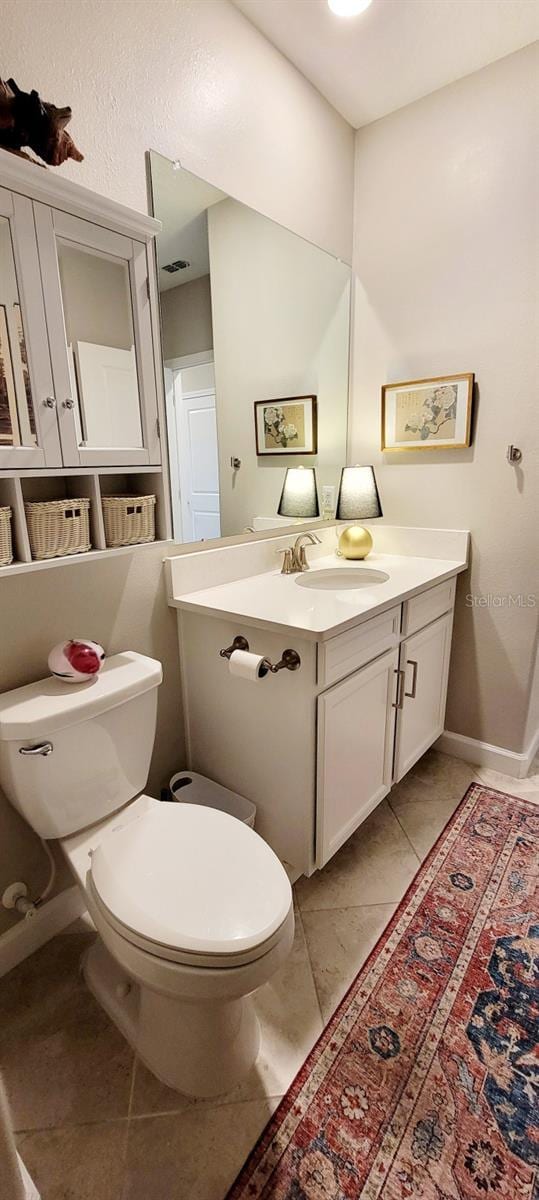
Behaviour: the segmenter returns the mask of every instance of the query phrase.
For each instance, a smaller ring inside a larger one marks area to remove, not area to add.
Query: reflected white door
[[[133,347],[129,350],[78,341],[74,346],[83,430],[83,445],[99,447],[130,447],[139,448],[143,446],[135,352]]]
[[[215,389],[195,391],[182,391],[182,371],[174,372],[174,394],[176,415],[182,534],[182,541],[197,541],[220,536],[219,479]]]

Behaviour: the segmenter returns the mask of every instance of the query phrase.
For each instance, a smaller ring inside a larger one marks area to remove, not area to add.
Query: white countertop
[[[447,559],[372,552],[364,563],[348,561],[331,554],[315,558],[310,569],[357,570],[374,569],[387,572],[389,580],[359,589],[317,590],[298,585],[301,575],[284,575],[277,569],[175,596],[171,602],[178,609],[204,614],[210,617],[235,619],[242,623],[283,632],[298,633],[309,640],[325,640],[407,599],[421,591],[456,575],[467,567],[464,560]]]

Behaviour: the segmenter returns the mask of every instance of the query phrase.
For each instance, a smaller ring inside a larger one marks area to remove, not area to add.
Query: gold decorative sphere
[[[343,530],[339,538],[339,552],[344,558],[352,560],[360,560],[365,558],[370,552],[373,546],[373,541],[370,533],[366,528],[359,526],[349,526]]]

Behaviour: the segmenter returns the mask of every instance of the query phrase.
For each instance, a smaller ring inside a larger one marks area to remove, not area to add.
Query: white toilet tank
[[[147,780],[156,727],[157,689],[162,679],[162,668],[159,662],[130,650],[107,658],[100,673],[88,683],[71,685],[52,677],[3,694],[0,698],[0,785],[11,803],[42,838],[62,838],[101,820],[121,807],[143,790]]]

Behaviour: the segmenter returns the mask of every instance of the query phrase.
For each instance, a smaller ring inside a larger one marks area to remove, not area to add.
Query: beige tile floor
[[[539,774],[519,782],[431,750],[360,828],[322,872],[296,885],[296,936],[292,954],[277,976],[257,994],[257,1006],[262,1024],[263,1050],[248,1079],[233,1093],[219,1100],[196,1102],[182,1097],[159,1083],[139,1062],[86,990],[78,969],[81,952],[94,936],[91,927],[80,920],[5,978],[0,987],[0,1063],[11,1099],[20,1150],[45,1200],[221,1200],[263,1127],[386,924],[422,861],[473,779],[539,801]]]

